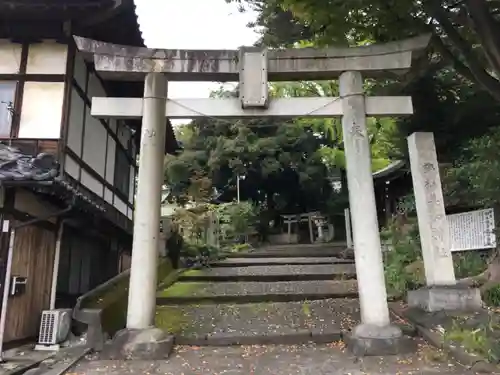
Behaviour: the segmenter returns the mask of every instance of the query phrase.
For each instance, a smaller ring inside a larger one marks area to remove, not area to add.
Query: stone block
[[[287,233],[283,233],[279,234],[273,234],[268,236],[268,241],[269,239],[270,244],[275,245],[296,244],[298,243],[299,239],[297,234],[296,233],[292,233],[290,237],[289,237]]]
[[[86,341],[86,345],[96,351],[100,351],[103,349],[105,340],[105,334],[102,325],[102,309],[89,309],[85,308],[83,309],[75,309],[73,312],[73,318],[78,322],[88,326],[85,333]]]
[[[118,332],[109,346],[103,353],[103,359],[132,360],[159,360],[168,358],[173,348],[174,342],[174,336],[168,334],[160,329],[152,327],[150,328],[138,330],[134,329],[125,329]]]
[[[435,286],[422,288],[408,293],[408,304],[410,308],[418,307],[427,312],[446,311],[460,311],[475,310],[481,308],[482,304],[480,292],[478,288],[471,288],[464,286],[454,285],[456,286]]]
[[[383,327],[361,324],[354,329],[351,333],[346,334],[344,338],[348,349],[355,355],[360,357],[365,356],[375,356],[396,355],[411,352],[416,349],[416,345],[410,338],[403,336],[399,327],[391,325]]]

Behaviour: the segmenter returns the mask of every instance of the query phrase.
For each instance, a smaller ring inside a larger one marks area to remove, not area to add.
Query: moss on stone
[[[167,306],[163,306],[157,308],[155,315],[155,326],[169,333],[174,334],[178,334],[186,331],[189,327],[189,322],[181,310],[175,307]]]
[[[197,296],[203,296],[203,293],[198,293],[210,284],[203,282],[177,282],[169,287],[161,291],[156,295],[159,297],[180,297],[192,295],[195,291]]]
[[[206,274],[207,273],[203,270],[197,269],[191,269],[193,270],[189,270],[183,273],[183,276],[201,276]]]
[[[117,331],[125,327],[126,322],[128,299],[129,276],[126,276],[116,282],[96,295],[82,301],[82,308],[102,309],[102,322],[104,331],[113,336]],[[173,269],[169,260],[162,259],[158,267],[158,279],[161,285],[169,285],[165,282],[173,273]]]

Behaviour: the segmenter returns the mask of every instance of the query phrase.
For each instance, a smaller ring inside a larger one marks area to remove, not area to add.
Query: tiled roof
[[[104,208],[97,204],[71,184],[59,177],[59,164],[52,155],[43,153],[36,156],[33,156],[22,153],[19,149],[0,143],[0,185],[8,187],[27,187],[35,191],[53,196],[62,201],[66,201],[77,202],[80,209],[104,212]]]
[[[14,30],[16,26],[32,29],[34,34],[39,34],[43,39],[44,27],[51,38],[54,30],[59,30],[59,34],[63,34],[63,24],[67,21],[71,21],[76,34],[113,43],[137,46],[145,46],[140,30],[134,2],[133,0],[92,0],[0,0],[0,38],[9,37],[8,30]],[[110,17],[100,17],[107,13]],[[49,24],[43,26],[44,21]],[[23,35],[28,34],[25,29]]]

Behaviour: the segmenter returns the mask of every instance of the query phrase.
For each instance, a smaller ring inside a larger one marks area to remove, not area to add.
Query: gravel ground
[[[442,353],[420,341],[418,352],[403,356],[355,358],[346,351],[341,342],[329,345],[271,346],[250,346],[215,348],[205,347],[179,347],[169,360],[161,361],[99,361],[91,357],[70,371],[72,375],[123,375],[127,374],[164,375],[316,375],[429,375],[437,374],[450,375],[468,375],[472,373],[447,358]]]
[[[168,306],[158,307],[156,314],[156,326],[167,330],[179,336],[192,337],[202,337],[208,335],[221,333],[248,336],[256,336],[276,333],[280,334],[295,333],[299,331],[331,332],[349,329],[359,321],[359,300],[348,299],[322,300],[303,302],[269,303],[246,304],[236,305],[232,304]]]

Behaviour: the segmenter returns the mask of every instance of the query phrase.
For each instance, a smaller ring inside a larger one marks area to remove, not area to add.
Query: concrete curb
[[[349,331],[335,330],[317,330],[300,330],[296,332],[253,335],[252,336],[230,333],[210,334],[202,336],[175,336],[175,345],[198,346],[225,346],[248,345],[290,345],[310,343],[321,344],[325,344],[344,340]],[[412,337],[416,336],[416,331],[407,326],[402,328],[404,336]]]
[[[433,346],[443,350],[462,365],[467,367],[474,372],[491,373],[500,373],[500,368],[490,363],[484,358],[466,352],[463,348],[451,345],[445,342],[443,335],[428,328],[420,324],[409,317],[403,311],[399,311],[391,306],[390,310],[393,315],[403,320],[409,321],[415,328],[419,335]]]
[[[222,346],[245,345],[292,345],[309,343],[324,344],[342,340],[343,334],[341,331],[315,331],[301,330],[296,332],[276,334],[273,333],[269,334],[248,336],[246,335],[226,333],[216,334],[211,334],[203,336],[176,336],[175,341],[175,345],[201,346]]]
[[[201,304],[207,303],[212,304],[232,303],[235,304],[260,303],[269,302],[296,302],[310,300],[338,299],[349,298],[358,298],[358,292],[340,292],[338,293],[312,294],[269,294],[247,295],[230,295],[208,296],[169,297],[157,297],[156,302],[157,306],[173,305],[174,304],[178,305]]]

